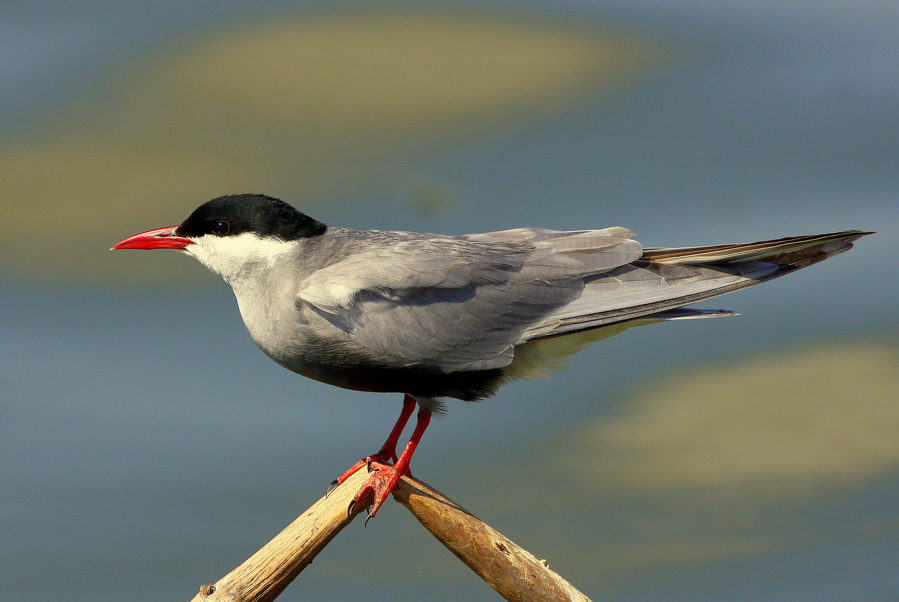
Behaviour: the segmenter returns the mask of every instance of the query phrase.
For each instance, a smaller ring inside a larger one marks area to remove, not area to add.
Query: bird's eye
[[[224,236],[228,234],[230,230],[230,227],[228,223],[223,221],[218,221],[213,225],[212,230],[213,234],[217,236]]]

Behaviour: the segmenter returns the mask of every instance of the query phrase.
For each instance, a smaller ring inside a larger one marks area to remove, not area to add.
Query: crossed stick
[[[412,477],[402,477],[393,494],[395,499],[408,509],[423,526],[464,563],[507,600],[522,602],[590,602],[587,597],[550,569],[545,561],[540,560],[430,486]],[[203,586],[191,602],[268,602],[274,600],[299,574],[331,540],[365,508],[365,502],[350,507],[350,502],[367,476],[363,469],[318,501],[273,539],[243,563],[213,584]]]

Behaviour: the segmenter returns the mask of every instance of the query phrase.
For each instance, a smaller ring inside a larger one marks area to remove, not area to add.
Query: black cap
[[[195,238],[208,234],[223,236],[251,232],[263,237],[272,237],[287,241],[317,236],[325,232],[327,228],[324,224],[300,212],[290,205],[278,199],[260,194],[241,194],[223,196],[210,200],[199,207],[177,228],[176,235]]]

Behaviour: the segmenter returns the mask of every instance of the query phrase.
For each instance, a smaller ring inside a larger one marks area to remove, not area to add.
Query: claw
[[[328,497],[333,490],[339,485],[339,479],[334,479],[329,485],[326,491],[325,497]]]
[[[355,498],[358,502],[371,496],[372,501],[368,511],[368,520],[376,516],[378,511],[395,487],[400,476],[409,473],[402,468],[375,462],[369,476],[356,494]]]
[[[401,455],[397,457],[395,450],[396,440],[415,404],[415,400],[407,395],[405,399],[403,412],[387,441],[379,452],[358,462],[336,480],[336,484],[342,484],[348,478],[364,466],[370,474],[347,508],[348,515],[352,513],[354,506],[371,496],[372,501],[367,509],[368,515],[365,524],[375,516],[386,499],[395,488],[400,477],[406,475],[410,475],[409,464],[412,456],[422,435],[430,422],[431,411],[423,407],[419,411],[415,428],[409,442]]]

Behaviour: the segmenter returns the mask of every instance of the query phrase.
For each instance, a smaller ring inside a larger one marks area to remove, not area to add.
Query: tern
[[[365,466],[370,474],[352,501],[359,504],[371,496],[368,518],[373,518],[402,475],[410,474],[410,460],[434,412],[444,411],[443,397],[473,401],[491,396],[505,381],[545,377],[548,371],[564,367],[566,358],[587,345],[637,325],[673,320],[731,315],[729,311],[692,309],[685,306],[779,277],[849,250],[855,240],[869,233],[855,230],[738,244],[645,249],[625,227],[573,231],[527,228],[455,236],[397,231],[357,230],[327,226],[280,200],[261,194],[226,195],[204,203],[179,225],[142,232],[118,242],[112,249],[175,249],[192,256],[231,285],[243,320],[253,340],[273,361],[303,376],[351,390],[403,393],[402,413],[380,450],[356,463],[336,480],[338,484]],[[417,422],[405,450],[397,457],[398,440],[417,405]]]

